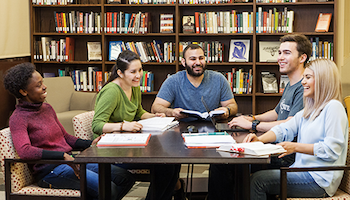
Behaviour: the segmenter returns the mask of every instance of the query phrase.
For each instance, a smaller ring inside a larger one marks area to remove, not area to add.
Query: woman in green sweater
[[[103,133],[120,132],[124,131],[131,132],[136,132],[142,130],[142,125],[134,120],[144,119],[159,116],[165,117],[165,113],[160,113],[152,114],[146,111],[142,108],[141,101],[140,81],[143,74],[142,64],[139,56],[134,52],[126,50],[120,53],[115,64],[111,70],[111,76],[98,94],[95,105],[95,113],[92,124],[92,129],[95,135],[95,137]],[[155,197],[152,197],[152,200],[171,200],[173,191],[179,176],[180,165],[159,165],[149,166],[151,165],[137,164],[138,168],[143,167],[148,168],[152,167],[152,172],[155,178],[151,182],[149,189],[149,191],[155,191]],[[124,165],[117,165],[124,168],[131,168],[135,165]],[[148,192],[146,200],[150,199],[150,192]]]

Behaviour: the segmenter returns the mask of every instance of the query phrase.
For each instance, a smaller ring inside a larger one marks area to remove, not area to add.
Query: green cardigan
[[[94,138],[103,133],[102,130],[105,123],[113,123],[125,121],[132,121],[139,120],[143,114],[147,112],[142,108],[141,101],[141,94],[140,87],[132,87],[132,95],[130,101],[120,86],[112,82],[110,82],[102,88],[102,90],[98,93],[95,104],[95,113],[93,119],[92,125],[92,129],[94,133]]]

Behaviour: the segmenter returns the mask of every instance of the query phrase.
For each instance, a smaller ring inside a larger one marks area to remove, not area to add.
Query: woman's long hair
[[[103,87],[107,84],[111,82],[115,79],[119,77],[119,76],[117,72],[119,69],[124,75],[124,71],[127,70],[131,62],[135,60],[139,60],[141,61],[140,57],[135,53],[131,51],[127,50],[123,50],[119,55],[116,61],[116,64],[112,67],[111,71],[111,75],[103,86]]]
[[[310,62],[304,68],[308,68],[314,72],[315,85],[314,98],[307,97],[303,96],[304,104],[304,109],[303,118],[310,118],[310,120],[314,120],[320,113],[330,100],[337,100],[341,102],[342,95],[341,92],[341,82],[340,77],[339,70],[337,66],[333,61],[326,59],[317,59]]]

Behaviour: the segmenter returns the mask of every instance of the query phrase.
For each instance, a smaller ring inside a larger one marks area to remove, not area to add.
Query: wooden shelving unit
[[[231,71],[231,67],[242,68],[246,70],[251,68],[253,72],[253,87],[252,94],[248,94],[234,95],[239,107],[239,112],[245,114],[258,114],[274,108],[277,104],[282,94],[263,94],[261,83],[261,71],[269,71],[275,73],[278,80],[280,75],[277,63],[264,63],[258,62],[259,52],[258,41],[278,41],[280,37],[287,33],[256,33],[256,12],[258,12],[258,7],[262,7],[264,11],[275,7],[281,10],[285,7],[294,11],[294,33],[300,33],[310,37],[318,37],[322,40],[331,41],[336,46],[335,41],[336,19],[335,12],[337,9],[337,0],[333,0],[326,2],[318,2],[315,0],[299,0],[295,3],[257,3],[253,0],[247,3],[196,4],[191,5],[187,4],[126,4],[126,0],[122,0],[122,4],[107,4],[105,0],[98,0],[99,4],[80,4],[80,0],[76,0],[76,4],[64,5],[33,5],[31,0],[29,0],[30,6],[32,62],[36,65],[38,70],[42,73],[47,72],[53,72],[57,73],[58,69],[68,66],[73,68],[86,70],[89,65],[97,66],[104,72],[110,70],[114,63],[113,61],[108,61],[109,49],[109,41],[115,41],[119,40],[128,41],[150,41],[157,39],[175,42],[175,57],[179,58],[179,41],[219,41],[224,44],[224,62],[220,63],[208,63],[207,68],[220,71]],[[104,13],[111,11],[136,12],[140,11],[145,12],[150,12],[152,16],[152,29],[151,33],[145,34],[131,34],[99,33],[85,34],[87,33],[55,33],[54,11],[59,12],[68,12],[72,10],[87,12],[101,12],[101,17],[102,23],[105,19]],[[215,34],[188,34],[182,33],[182,16],[187,15],[194,15],[194,12],[221,11],[229,11],[234,10],[239,12],[246,11],[253,12],[253,33]],[[38,40],[43,36],[47,36],[58,39],[68,36],[75,38],[75,61],[70,62],[40,61],[34,61],[34,41]],[[172,63],[143,63],[144,70],[152,71],[155,74],[154,85],[155,92],[147,93],[143,93],[143,105],[145,109],[149,111],[158,90],[168,74],[172,74],[183,69],[179,60]],[[232,63],[228,62],[228,56],[231,39],[250,39],[250,62],[244,63]],[[86,43],[89,41],[97,41],[101,42],[103,59],[100,61],[95,61],[91,62],[87,61],[87,56]],[[161,13],[174,13],[174,33],[167,34],[159,33],[159,17]],[[314,32],[318,15],[320,12],[333,14],[329,32],[325,33],[318,33]]]

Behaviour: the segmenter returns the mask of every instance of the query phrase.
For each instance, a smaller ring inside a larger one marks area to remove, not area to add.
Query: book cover
[[[117,60],[117,59],[119,55],[122,51],[122,41],[110,41],[109,44],[109,61]]]
[[[225,151],[229,152],[246,154],[259,156],[263,156],[273,154],[278,154],[286,152],[286,151],[282,146],[273,144],[265,144],[261,142],[251,142],[249,143],[242,143],[230,145],[223,145],[218,148],[217,151]]]
[[[183,16],[183,33],[194,33],[194,16]]]
[[[209,132],[211,133],[205,132],[207,133],[182,133],[182,137],[187,148],[217,148],[223,145],[232,145],[236,144],[236,142],[231,135],[230,135],[225,132]]]
[[[259,41],[259,62],[277,62],[278,56],[278,52],[280,44],[280,42],[278,41]]]
[[[333,13],[320,13],[318,17],[317,23],[315,28],[315,32],[328,32],[330,23],[331,22],[332,14]]]
[[[160,33],[173,33],[173,21],[174,17],[173,14],[169,13],[171,14],[160,14]]]
[[[288,75],[281,75],[280,78],[279,93],[283,93],[284,90],[286,86],[289,82],[289,80]]]
[[[249,39],[248,39],[246,40],[231,40],[230,45],[229,58],[229,62],[249,62],[250,41]]]
[[[94,60],[102,60],[101,45],[101,43],[99,42],[87,42],[88,58],[89,61]]]

